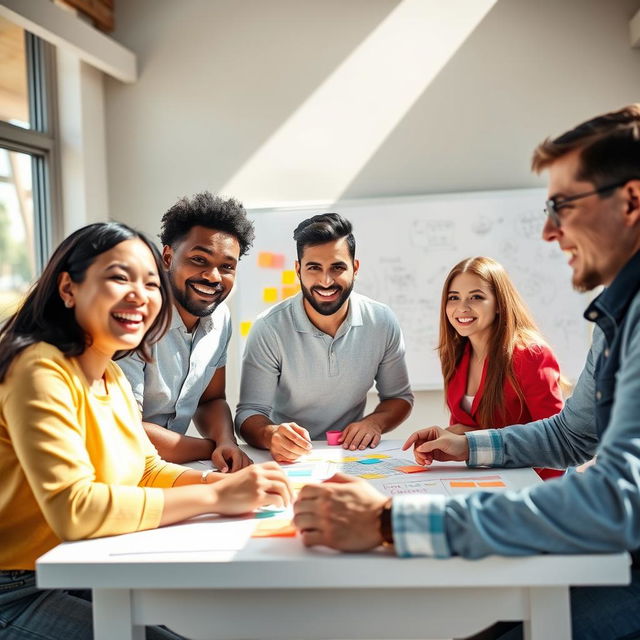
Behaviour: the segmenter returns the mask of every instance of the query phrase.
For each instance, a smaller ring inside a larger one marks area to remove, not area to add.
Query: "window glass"
[[[32,175],[32,157],[27,154],[13,152],[0,148],[0,320],[11,314],[22,299],[36,273],[36,252],[34,244],[34,225]]]
[[[31,128],[29,112],[28,83],[25,38],[25,30],[0,17],[0,67],[1,71],[0,76],[0,119],[20,127]]]

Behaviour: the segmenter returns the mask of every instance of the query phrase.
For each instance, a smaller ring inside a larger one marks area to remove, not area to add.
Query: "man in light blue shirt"
[[[278,304],[259,317],[252,327],[244,353],[240,397],[236,418],[236,426],[249,445],[269,449],[276,461],[292,461],[309,450],[311,439],[322,438],[328,429],[342,431],[340,438],[342,446],[353,450],[374,447],[379,443],[381,434],[394,428],[408,416],[413,402],[404,355],[403,339],[396,317],[386,305],[352,292],[359,264],[355,256],[355,242],[350,222],[335,213],[314,216],[300,223],[294,233],[298,255],[296,268],[303,292]],[[380,402],[373,412],[364,417],[367,392],[375,381]]]
[[[225,370],[227,349],[231,333],[229,309],[223,302],[232,289],[239,260],[251,246],[254,236],[253,226],[241,204],[233,199],[225,200],[204,191],[191,199],[182,197],[163,217],[160,237],[163,245],[163,260],[168,273],[174,297],[174,311],[170,330],[153,348],[153,363],[146,363],[134,354],[118,362],[129,380],[142,412],[145,430],[163,458],[171,462],[180,463],[209,458],[221,472],[234,471],[250,464],[250,460],[239,448],[235,439],[231,415],[225,396]],[[184,435],[192,419],[203,438],[191,437]]]
[[[593,346],[574,395],[559,416],[529,424],[457,435],[435,427],[416,432],[405,445],[415,444],[416,461],[427,466],[433,460],[464,460],[471,466],[530,466],[563,467],[578,464],[597,454],[597,462],[583,471],[515,493],[500,494],[480,493],[453,499],[437,496],[402,496],[389,501],[369,487],[346,479],[302,490],[296,509],[296,523],[302,531],[305,544],[322,544],[351,550],[371,548],[385,539],[394,543],[398,555],[462,556],[476,559],[489,554],[520,555],[539,553],[588,553],[630,551],[635,560],[630,586],[572,589],[573,638],[607,640],[637,637],[640,633],[640,573],[637,562],[640,543],[640,105],[634,105],[590,120],[557,138],[545,140],[534,152],[533,169],[549,171],[549,195],[543,239],[557,243],[569,258],[575,288],[588,291],[601,284],[607,287],[588,307],[584,317],[598,326]]]

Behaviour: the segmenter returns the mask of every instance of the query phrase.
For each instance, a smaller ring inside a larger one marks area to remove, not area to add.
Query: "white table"
[[[459,637],[472,633],[498,620],[524,620],[526,639],[542,640],[570,638],[569,585],[609,585],[629,583],[628,554],[559,556],[491,557],[476,561],[460,559],[399,559],[386,549],[359,555],[338,554],[326,549],[305,550],[298,538],[249,538],[256,522],[251,518],[228,519],[211,516],[156,530],[108,538],[61,544],[40,558],[37,564],[38,585],[43,588],[89,588],[93,590],[95,639],[142,640],[145,624],[163,624],[191,638],[309,640],[337,638],[404,639]],[[525,486],[538,480],[531,469],[498,471],[513,486]],[[495,474],[496,470],[479,470],[453,465],[448,472],[453,476]]]

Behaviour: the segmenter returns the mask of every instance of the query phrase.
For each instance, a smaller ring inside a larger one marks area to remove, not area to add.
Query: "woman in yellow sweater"
[[[0,576],[0,638],[76,639],[92,638],[91,603],[65,592],[36,590],[33,573],[36,558],[62,541],[119,534],[171,524],[202,513],[243,514],[265,504],[289,505],[292,494],[287,479],[276,463],[253,465],[233,474],[203,473],[162,461],[141,426],[141,417],[128,382],[113,360],[135,351],[148,360],[152,343],[160,338],[169,325],[172,305],[167,281],[157,249],[142,235],[118,223],[96,223],[74,232],[57,249],[21,307],[0,330]],[[149,627],[146,638],[177,638],[169,630]]]

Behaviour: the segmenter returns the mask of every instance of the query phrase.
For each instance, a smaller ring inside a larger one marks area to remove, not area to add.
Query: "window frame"
[[[34,250],[36,259],[36,276],[43,270],[55,240],[60,237],[62,231],[60,184],[60,151],[58,142],[56,77],[55,72],[55,50],[53,46],[25,30],[25,48],[27,72],[30,128],[25,128],[0,120],[0,147],[10,151],[31,155],[32,181]]]

